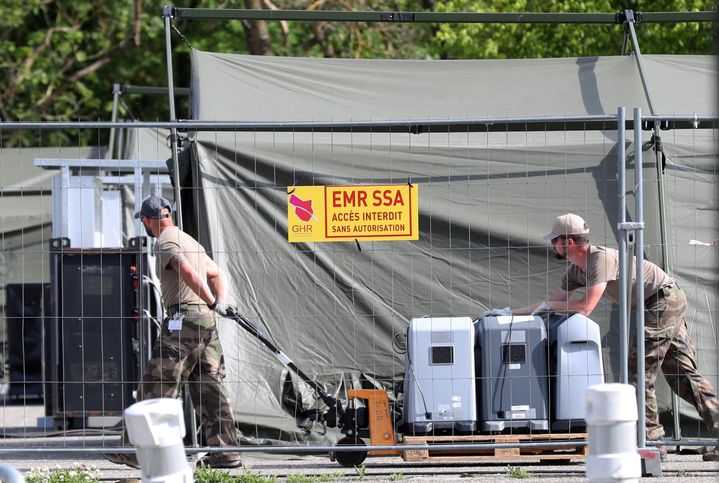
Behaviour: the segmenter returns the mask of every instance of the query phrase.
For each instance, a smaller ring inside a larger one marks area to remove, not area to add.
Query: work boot
[[[103,456],[109,461],[115,464],[125,465],[137,469],[141,469],[135,453],[104,453]]]
[[[703,461],[711,461],[709,462],[719,461],[719,446],[711,450],[705,453],[704,453],[702,457]]]
[[[237,453],[209,453],[196,462],[198,468],[203,466],[220,469],[221,468],[237,468],[242,466],[240,455]]]

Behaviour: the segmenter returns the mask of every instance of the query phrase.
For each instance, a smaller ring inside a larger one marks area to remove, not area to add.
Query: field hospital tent
[[[100,154],[97,147],[74,147],[13,148],[0,148],[0,239],[2,243],[0,271],[0,294],[7,284],[44,283],[49,282],[49,241],[52,236],[52,178],[57,175],[58,171],[44,169],[34,165],[35,158],[70,158],[90,159],[95,158]],[[0,298],[0,304],[4,304],[5,298],[3,294]]]
[[[591,226],[590,242],[617,247],[617,131],[595,125],[565,130],[537,123],[497,129],[485,126],[424,127],[413,133],[384,129],[335,129],[195,133],[191,164],[181,171],[185,227],[197,235],[228,276],[232,300],[302,368],[344,399],[347,388],[385,387],[393,400],[400,401],[404,369],[403,337],[409,320],[416,317],[465,316],[476,318],[490,308],[525,305],[547,297],[558,285],[567,263],[555,260],[548,244],[539,238],[557,215],[570,211],[582,215]],[[192,51],[192,98],[194,119],[209,121],[276,122],[304,121],[439,120],[615,114],[619,105],[651,112],[634,56],[509,60],[416,61],[260,57]],[[690,240],[710,241],[718,238],[716,210],[716,129],[662,130],[670,270],[689,296],[688,327],[697,345],[700,370],[717,385],[717,262],[715,249],[690,244]],[[289,243],[287,199],[291,187],[410,183],[419,190],[419,241]],[[243,435],[248,441],[319,440],[335,436],[307,422],[312,407],[322,407],[307,388],[250,335],[226,319],[220,326],[228,373],[226,381]],[[716,66],[709,56],[644,56],[655,114],[714,114]],[[661,261],[656,159],[650,131],[644,131],[645,252],[649,260]],[[603,302],[591,316],[602,328],[606,379],[616,382],[619,365],[617,307]],[[684,436],[703,430],[692,407],[681,405]],[[628,131],[628,187],[633,186],[633,131]],[[665,385],[660,404],[665,413],[671,402]],[[628,219],[632,220],[634,198],[627,196]]]

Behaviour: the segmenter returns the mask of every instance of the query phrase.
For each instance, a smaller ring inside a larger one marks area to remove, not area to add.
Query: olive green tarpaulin
[[[411,318],[427,316],[477,316],[492,307],[521,306],[546,297],[558,285],[565,266],[540,238],[556,215],[570,211],[583,215],[590,225],[591,242],[617,247],[617,133],[615,127],[545,131],[534,126],[523,130],[425,129],[420,133],[338,130],[196,133],[191,177],[184,187],[186,221],[228,275],[232,301],[275,340],[291,359],[342,397],[349,387],[386,387],[396,399],[405,372],[400,340]],[[260,57],[192,51],[192,101],[195,120],[255,122],[465,119],[615,114],[619,105],[649,113],[649,106],[633,56],[514,60],[411,61]],[[716,249],[690,244],[690,240],[717,240],[716,167],[716,129],[662,130],[670,269],[689,296],[688,326],[697,345],[699,367],[716,387],[718,370],[716,325],[718,280]],[[297,244],[287,243],[287,189],[293,186],[409,183],[419,187],[420,235],[419,241]],[[269,440],[322,439],[322,427],[300,430],[315,399],[259,342],[227,320],[220,327],[227,364],[227,383],[244,436]],[[656,114],[714,115],[715,61],[707,56],[644,56]],[[646,256],[653,261],[661,260],[656,162],[649,130],[643,132]],[[603,302],[591,316],[602,328],[606,379],[615,382],[619,368],[617,307]],[[683,403],[683,435],[696,434],[702,428],[693,409]],[[628,188],[633,187],[634,132],[627,131]],[[664,386],[660,403],[665,413],[671,402]],[[627,196],[628,220],[632,220],[634,197]]]

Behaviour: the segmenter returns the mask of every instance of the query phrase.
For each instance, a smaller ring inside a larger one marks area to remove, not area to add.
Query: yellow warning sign
[[[418,218],[418,185],[403,184],[399,185],[320,186],[301,186],[288,188],[288,242],[301,242],[352,241],[356,239],[362,241],[397,240],[415,240],[419,239]]]

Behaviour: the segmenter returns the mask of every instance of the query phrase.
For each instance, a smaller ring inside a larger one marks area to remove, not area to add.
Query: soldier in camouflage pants
[[[693,344],[687,333],[685,318],[687,303],[686,296],[674,279],[655,264],[645,260],[642,267],[643,274],[637,274],[636,259],[632,256],[631,263],[632,285],[631,292],[636,293],[636,285],[641,282],[643,286],[645,317],[645,363],[646,383],[645,387],[647,438],[653,440],[661,438],[664,432],[658,418],[655,390],[655,383],[659,370],[663,371],[673,391],[696,407],[709,429],[715,432],[719,430],[719,410],[716,393],[708,381],[699,374],[696,364]],[[543,312],[578,313],[589,316],[603,296],[619,304],[621,289],[618,250],[589,243],[589,226],[581,216],[571,213],[567,213],[556,218],[543,238],[550,241],[557,258],[570,261],[559,287],[546,300],[537,302],[528,306],[510,310],[513,314],[535,314]],[[632,347],[630,354],[630,373],[636,385],[636,347]],[[719,461],[719,447],[703,456],[705,461]],[[666,453],[666,448],[660,447],[662,458]],[[584,292],[576,292],[583,288]]]
[[[175,398],[179,396],[182,382],[187,380],[193,405],[200,416],[208,446],[238,446],[236,430],[227,392],[222,384],[225,374],[224,358],[213,314],[204,304],[184,304],[174,307],[177,311],[163,321],[161,332],[153,347],[152,356],[138,389],[138,400],[157,398]],[[219,468],[238,466],[240,459],[235,453],[211,453],[211,466]],[[134,454],[118,453],[106,453],[105,457],[112,462],[139,468],[139,464]],[[182,329],[178,331],[169,331],[170,321],[179,315],[182,319]],[[129,446],[129,440],[125,429],[121,439],[121,446]]]
[[[182,380],[188,381],[191,399],[201,418],[203,430],[209,446],[235,446],[237,442],[235,427],[231,408],[226,391],[222,384],[225,373],[224,358],[212,312],[203,305],[183,305],[177,308],[183,317],[182,331],[169,332],[168,327],[169,317],[163,323],[162,333],[153,349],[153,354],[138,391],[139,400],[159,397],[172,398],[178,397]]]
[[[153,249],[156,259],[156,272],[159,277],[163,303],[167,317],[163,322],[159,336],[153,348],[153,354],[138,391],[138,400],[161,397],[177,398],[181,384],[185,379],[189,384],[192,402],[200,414],[207,442],[211,446],[237,446],[237,438],[231,405],[222,384],[224,376],[224,360],[215,322],[215,316],[228,317],[236,313],[236,309],[226,303],[227,289],[223,275],[215,262],[209,257],[201,244],[174,224],[170,202],[161,197],[151,196],[143,201],[141,209],[134,217],[140,219],[149,236],[157,239]],[[217,468],[234,468],[242,465],[238,452],[210,452],[197,463]],[[135,454],[109,453],[104,456],[112,462],[139,467]],[[123,434],[122,445],[127,443],[127,435]]]
[[[695,407],[709,429],[715,432],[719,431],[719,404],[716,393],[709,382],[699,374],[695,360],[695,347],[687,332],[685,317],[687,301],[684,291],[676,283],[664,288],[645,301],[645,387],[647,440],[661,439],[665,434],[659,419],[655,389],[655,382],[660,368],[667,380],[672,391]],[[637,355],[636,344],[632,344],[629,358],[629,373],[634,385],[637,381]]]

